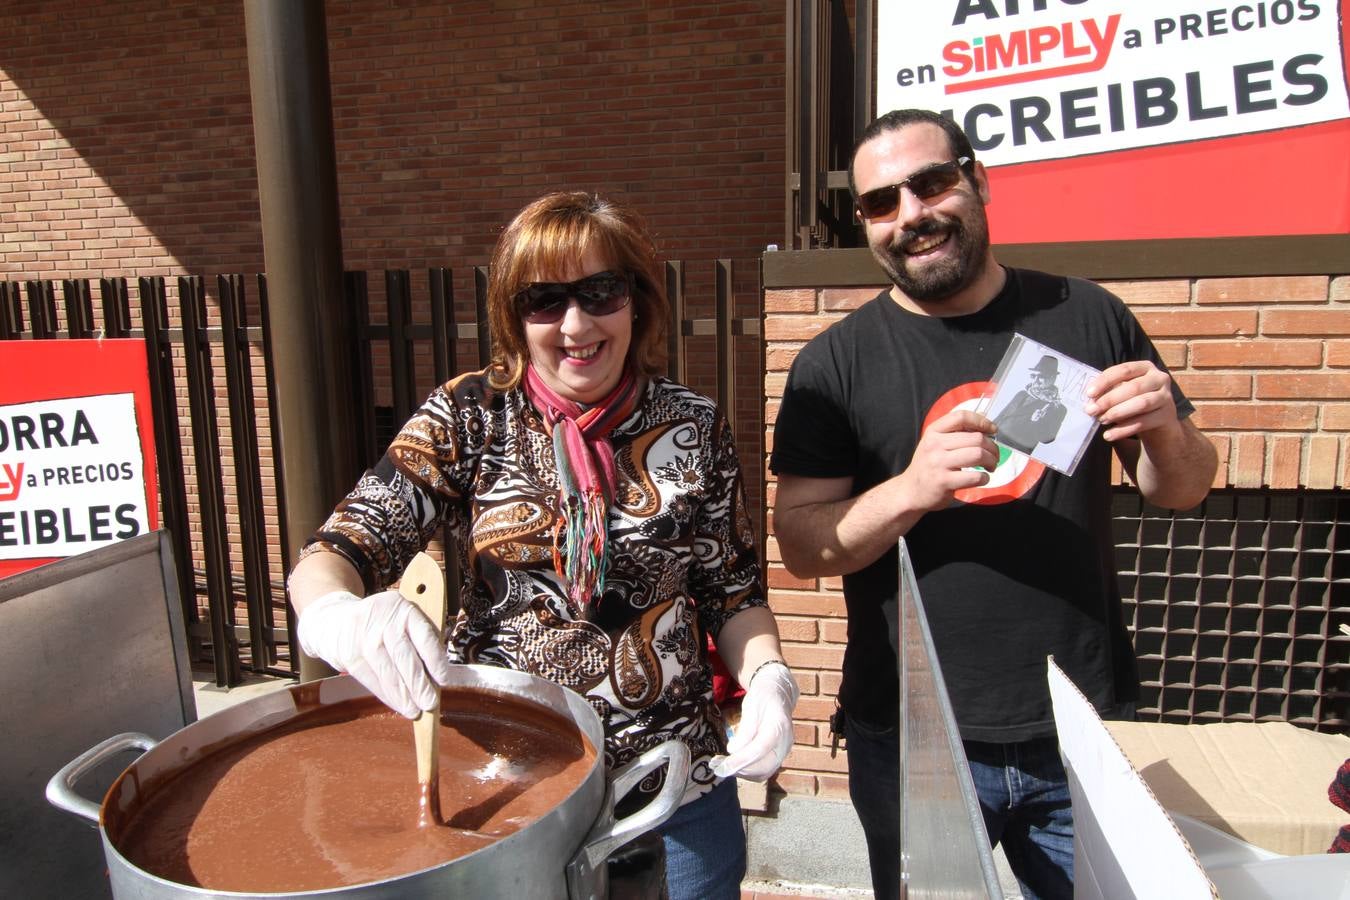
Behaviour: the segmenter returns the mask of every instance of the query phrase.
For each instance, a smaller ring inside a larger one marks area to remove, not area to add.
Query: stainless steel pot
[[[142,734],[118,734],[66,764],[47,784],[47,799],[52,805],[98,824],[114,896],[119,900],[163,900],[185,898],[341,897],[345,900],[375,900],[379,898],[562,898],[600,900],[608,895],[605,860],[615,849],[666,820],[677,809],[686,786],[690,762],[687,747],[672,740],[651,750],[610,779],[603,770],[603,730],[596,714],[580,695],[536,676],[500,668],[465,665],[452,667],[456,678],[451,686],[496,692],[543,706],[574,722],[598,753],[591,768],[574,792],[534,823],[475,852],[430,868],[377,882],[319,891],[256,894],[212,891],[168,881],[134,866],[121,854],[106,824],[108,811],[123,812],[142,802],[141,790],[194,763],[215,746],[282,725],[304,711],[369,695],[365,688],[348,676],[337,676],[246,701],[186,727],[158,743]],[[99,805],[75,793],[76,783],[101,762],[131,748],[145,751],[115,782]],[[614,804],[646,775],[665,763],[669,767],[662,792],[643,809],[618,821],[614,817]]]

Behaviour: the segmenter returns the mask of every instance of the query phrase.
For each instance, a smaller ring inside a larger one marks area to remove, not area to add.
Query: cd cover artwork
[[[1015,334],[993,377],[993,392],[982,405],[984,413],[998,428],[993,440],[1006,447],[1022,453],[1065,475],[1072,475],[1083,453],[1099,426],[1098,420],[1084,412],[1086,384],[1100,371],[1020,334]]]

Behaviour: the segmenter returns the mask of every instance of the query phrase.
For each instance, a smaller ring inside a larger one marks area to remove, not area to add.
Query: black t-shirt
[[[1120,702],[1138,699],[1134,654],[1125,629],[1114,567],[1110,517],[1110,447],[1097,432],[1071,478],[1007,450],[987,487],[961,494],[951,507],[924,515],[905,536],[957,722],[965,739],[1008,742],[1054,733],[1046,679],[1046,657],[1051,654],[1097,708],[1106,712]],[[1006,286],[994,300],[973,315],[942,318],[909,313],[884,292],[809,342],[794,361],[775,426],[771,468],[776,474],[852,479],[855,496],[905,470],[926,424],[960,405],[975,406],[1016,332],[1097,369],[1144,358],[1164,367],[1155,349],[1122,300],[1085,280],[1009,268]],[[897,630],[898,556],[894,548],[870,565],[843,578],[849,623],[840,699],[849,714],[881,726],[898,719]],[[1194,408],[1173,385],[1179,415],[1188,416]]]

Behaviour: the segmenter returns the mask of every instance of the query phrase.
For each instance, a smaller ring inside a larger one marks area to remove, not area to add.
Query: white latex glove
[[[304,610],[297,625],[297,634],[302,650],[353,676],[385,704],[405,717],[414,718],[422,711],[433,707],[438,697],[438,686],[448,684],[451,674],[444,641],[427,616],[392,589],[363,599],[347,591],[335,591],[319,597]]]
[[[714,774],[724,778],[734,775],[754,782],[764,782],[778,770],[793,744],[792,713],[799,695],[799,690],[785,662],[762,665],[752,676],[743,699],[741,719],[728,743],[728,755],[714,757],[711,762]]]

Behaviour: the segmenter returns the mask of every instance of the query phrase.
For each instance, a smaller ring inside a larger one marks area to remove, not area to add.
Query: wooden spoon
[[[413,722],[419,786],[419,828],[444,824],[439,801],[438,730],[440,715],[439,688],[433,709],[421,712]],[[444,626],[445,606],[444,576],[440,567],[432,557],[423,552],[416,555],[405,570],[399,584],[399,593],[425,613],[440,634]]]

